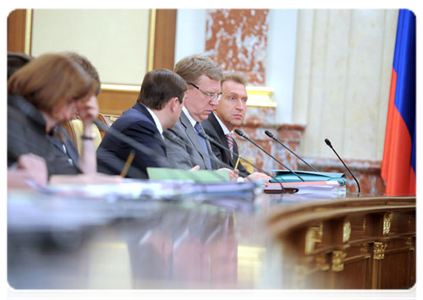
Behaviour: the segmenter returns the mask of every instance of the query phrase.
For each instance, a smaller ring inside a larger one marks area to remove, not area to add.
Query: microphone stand
[[[239,129],[235,129],[235,132],[239,135],[253,144],[269,156],[286,169],[296,176],[303,182],[305,182],[306,181],[295,172],[278,160],[273,156],[252,140],[240,130]]]
[[[280,180],[275,177],[261,168],[253,164],[247,160],[240,156],[235,153],[233,153],[237,158],[257,169],[263,173],[267,175],[273,179],[278,182],[281,187],[281,192],[284,193],[286,192],[284,191],[291,193],[291,192],[295,193],[297,190],[295,189],[287,191],[286,188],[284,188]],[[216,141],[206,134],[202,132],[200,133],[199,133],[203,138],[214,144],[220,148],[226,151],[230,151],[230,150]]]
[[[310,165],[304,160],[295,153],[281,142],[275,137],[274,136],[270,131],[266,130],[265,133],[266,135],[278,143],[291,153],[296,157],[299,159],[310,168],[311,168],[313,171],[318,172],[315,168]]]
[[[355,176],[353,174],[341,158],[337,153],[333,147],[330,141],[326,137],[325,142],[325,143],[331,148],[338,158],[342,163],[344,166],[348,171],[355,181],[358,187],[358,193],[361,193],[361,191],[359,183]]]

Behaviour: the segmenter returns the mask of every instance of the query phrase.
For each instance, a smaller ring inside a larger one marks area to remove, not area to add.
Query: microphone
[[[273,156],[256,143],[249,138],[245,133],[238,129],[234,129],[236,133],[250,142],[269,156],[281,165],[286,169],[296,176],[302,181],[304,182],[306,181],[302,178],[295,172],[278,160]]]
[[[265,134],[272,139],[277,142],[282,146],[296,157],[299,159],[310,168],[314,171],[317,172],[318,172],[315,168],[310,165],[304,160],[295,153],[281,142],[268,130],[265,130]]]
[[[93,123],[97,126],[102,130],[107,132],[114,136],[118,139],[128,144],[132,147],[145,154],[156,157],[161,159],[165,158],[166,160],[166,157],[159,154],[148,147],[142,144],[123,134],[117,130],[111,127],[105,126],[102,122],[97,120],[93,120]]]
[[[257,166],[240,156],[235,153],[232,154],[236,156],[236,157],[262,172],[270,177],[280,184],[282,193],[285,193],[286,189],[279,180],[268,172]],[[220,148],[226,151],[230,151],[229,149],[218,142],[206,134],[200,131],[199,135],[210,142],[214,144]],[[294,193],[298,191],[299,190],[293,189],[288,189],[288,191],[286,192],[293,193]],[[233,168],[230,165],[229,168]],[[224,162],[219,162],[222,163]]]
[[[329,139],[325,138],[327,139],[324,140],[327,145],[331,148],[338,158],[342,163],[344,166],[348,171],[355,181],[358,187],[358,193],[362,192],[361,191],[359,183],[355,176],[353,174],[341,158],[337,153],[333,147]]]

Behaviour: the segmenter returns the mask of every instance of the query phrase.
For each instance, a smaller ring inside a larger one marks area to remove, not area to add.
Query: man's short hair
[[[99,75],[97,70],[92,64],[86,57],[74,52],[64,52],[65,55],[77,63],[83,68],[86,73],[94,79],[97,84],[96,90],[95,93],[97,97],[100,94],[101,90],[101,83]]]
[[[214,61],[208,57],[200,54],[196,54],[183,58],[175,65],[174,72],[181,76],[187,83],[196,83],[196,82],[200,76],[204,75],[208,77],[213,80],[222,80],[223,76],[222,71],[218,64]]]
[[[32,60],[33,60],[33,57],[29,55],[23,53],[13,52],[8,52],[7,57],[7,79],[8,79],[19,69],[25,65]]]
[[[248,83],[248,82],[244,74],[237,72],[228,72],[223,74],[223,78],[221,82],[221,87],[225,81],[231,81],[244,85],[244,87],[246,87]]]
[[[148,72],[145,76],[142,83],[140,92],[137,101],[142,104],[151,109],[161,110],[171,98],[176,97],[178,98],[180,103],[183,103],[184,95],[187,89],[187,84],[181,76],[167,69],[158,69]]]

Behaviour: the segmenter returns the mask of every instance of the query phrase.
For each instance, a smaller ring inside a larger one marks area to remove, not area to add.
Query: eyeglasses
[[[224,93],[220,92],[216,94],[209,93],[200,88],[194,84],[192,83],[187,83],[200,91],[210,99],[208,99],[209,101],[218,100],[218,102],[221,98],[223,94]]]

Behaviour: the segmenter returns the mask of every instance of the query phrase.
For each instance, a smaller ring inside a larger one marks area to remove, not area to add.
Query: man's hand
[[[266,182],[270,181],[271,177],[263,173],[259,172],[253,172],[255,173],[251,173],[247,178],[254,181],[262,181]]]
[[[198,165],[194,166],[194,167],[189,170],[191,171],[195,171],[200,170],[200,166]]]
[[[230,177],[230,180],[233,181],[237,181],[239,174],[239,170],[235,169],[236,170],[232,170],[227,168],[221,168],[218,170],[224,170],[228,172]]]

